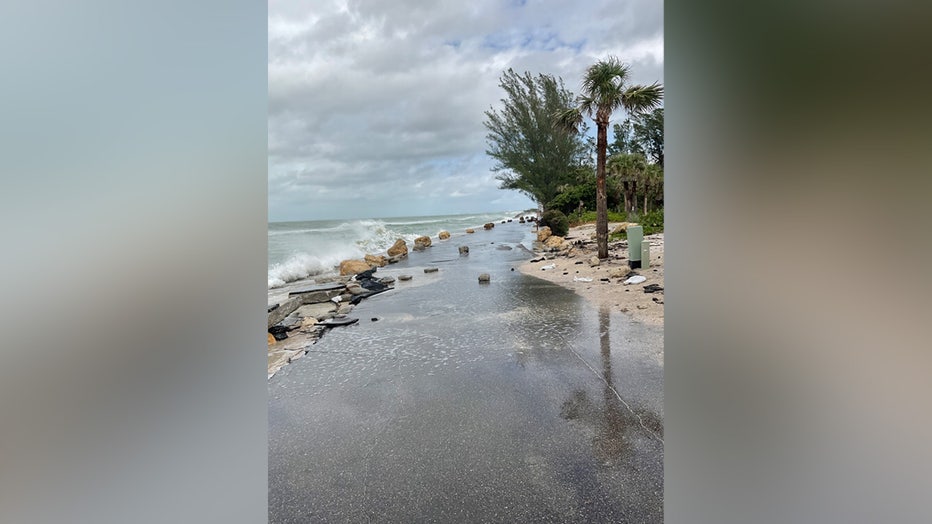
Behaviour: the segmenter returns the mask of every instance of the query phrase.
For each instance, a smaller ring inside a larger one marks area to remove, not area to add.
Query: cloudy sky
[[[486,151],[484,111],[499,106],[503,93],[497,81],[506,68],[561,76],[570,90],[578,94],[582,71],[595,61],[613,54],[632,65],[634,83],[663,82],[663,3],[658,0],[592,0],[580,3],[561,0],[269,0],[269,109],[269,217],[270,221],[383,217],[526,209],[535,205],[516,191],[499,190]]]

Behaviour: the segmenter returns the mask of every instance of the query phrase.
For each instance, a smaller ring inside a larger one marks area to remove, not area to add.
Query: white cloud
[[[340,0],[332,2],[273,1],[269,3],[269,214],[271,220],[388,216],[395,214],[463,212],[530,207],[529,201],[518,193],[499,190],[486,154],[484,111],[498,103],[503,94],[498,86],[499,75],[506,68],[562,76],[568,88],[576,92],[581,74],[593,61],[613,54],[632,64],[634,83],[663,82],[663,27],[662,4],[653,0],[571,3],[555,0],[527,1],[525,5],[499,1],[451,2]]]

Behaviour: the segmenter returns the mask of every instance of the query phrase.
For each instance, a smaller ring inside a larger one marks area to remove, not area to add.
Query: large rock
[[[387,254],[391,257],[394,257],[408,254],[408,248],[404,239],[399,239],[387,250]]]
[[[589,263],[590,267],[595,267],[600,265],[600,260],[598,256],[594,256],[589,259]]]
[[[422,249],[428,247],[430,247],[432,243],[430,237],[426,236],[420,236],[415,239],[414,244],[416,249]]]
[[[476,233],[475,232],[475,230],[471,228],[468,228],[464,231],[468,234]]]
[[[490,274],[486,273],[483,273],[478,276],[478,281],[481,283],[485,283],[490,282]]]
[[[631,226],[637,225],[637,223],[623,222],[611,230],[610,234],[616,234],[626,232],[627,228]]]
[[[459,246],[458,248],[459,254],[464,256],[469,254],[469,247],[464,245],[465,246]]]
[[[364,260],[352,259],[341,261],[339,267],[340,275],[354,275],[371,269],[370,265]]]
[[[537,234],[537,240],[541,242],[545,242],[552,234],[551,230],[548,225],[540,228]]]
[[[383,267],[387,265],[388,261],[386,257],[381,255],[375,255],[367,254],[364,258],[365,262],[367,262],[370,267]]]
[[[547,238],[544,242],[544,245],[550,248],[560,248],[564,242],[564,238],[560,236],[552,235]]]
[[[444,230],[439,232],[438,236],[440,240],[444,240],[449,239],[451,235],[450,234],[449,232]]]
[[[489,230],[495,227],[495,224],[490,222],[483,225],[484,229]]]

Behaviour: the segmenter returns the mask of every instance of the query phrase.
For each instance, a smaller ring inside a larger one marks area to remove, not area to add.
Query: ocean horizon
[[[410,243],[419,236],[426,235],[435,239],[440,231],[447,230],[454,236],[465,234],[466,228],[481,228],[485,223],[513,219],[525,210],[507,210],[482,213],[319,220],[268,222],[268,289],[275,289],[292,282],[316,276],[324,276],[337,273],[336,268],[342,259],[361,258],[366,254],[384,253],[399,237]]]

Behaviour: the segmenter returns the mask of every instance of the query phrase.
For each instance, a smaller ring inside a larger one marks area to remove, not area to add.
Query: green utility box
[[[629,257],[629,267],[632,268],[641,268],[642,252],[643,230],[641,225],[627,226],[627,233]]]

